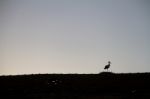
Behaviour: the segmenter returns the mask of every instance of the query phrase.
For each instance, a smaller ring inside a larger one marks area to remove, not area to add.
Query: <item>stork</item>
[[[105,70],[106,68],[107,72],[110,67],[111,62],[109,60],[107,65],[105,65],[104,70]]]

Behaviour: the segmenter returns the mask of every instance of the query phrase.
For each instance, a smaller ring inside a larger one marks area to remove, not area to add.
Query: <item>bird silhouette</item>
[[[107,70],[107,72],[110,67],[111,62],[109,60],[107,65],[105,65],[104,70]]]

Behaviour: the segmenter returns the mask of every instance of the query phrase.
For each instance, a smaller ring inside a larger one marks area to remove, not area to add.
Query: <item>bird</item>
[[[107,72],[110,67],[111,62],[109,60],[107,65],[105,65],[104,70],[105,70],[106,68]]]

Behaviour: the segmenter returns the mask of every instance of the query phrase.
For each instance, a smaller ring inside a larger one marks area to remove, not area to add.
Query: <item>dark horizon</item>
[[[105,98],[114,99],[146,99],[150,98],[150,73],[136,73],[120,74],[116,74],[108,72],[104,72],[100,74],[44,74],[30,75],[10,76],[0,76],[0,88],[1,97],[7,98],[24,99],[63,99],[61,98],[70,99],[107,99]]]

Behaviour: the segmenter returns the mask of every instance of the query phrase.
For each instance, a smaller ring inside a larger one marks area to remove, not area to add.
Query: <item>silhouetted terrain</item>
[[[0,94],[1,99],[150,99],[150,73],[139,73],[121,74],[117,74],[106,72],[102,72],[104,73],[96,74],[44,74],[28,75],[8,76],[0,76]]]

